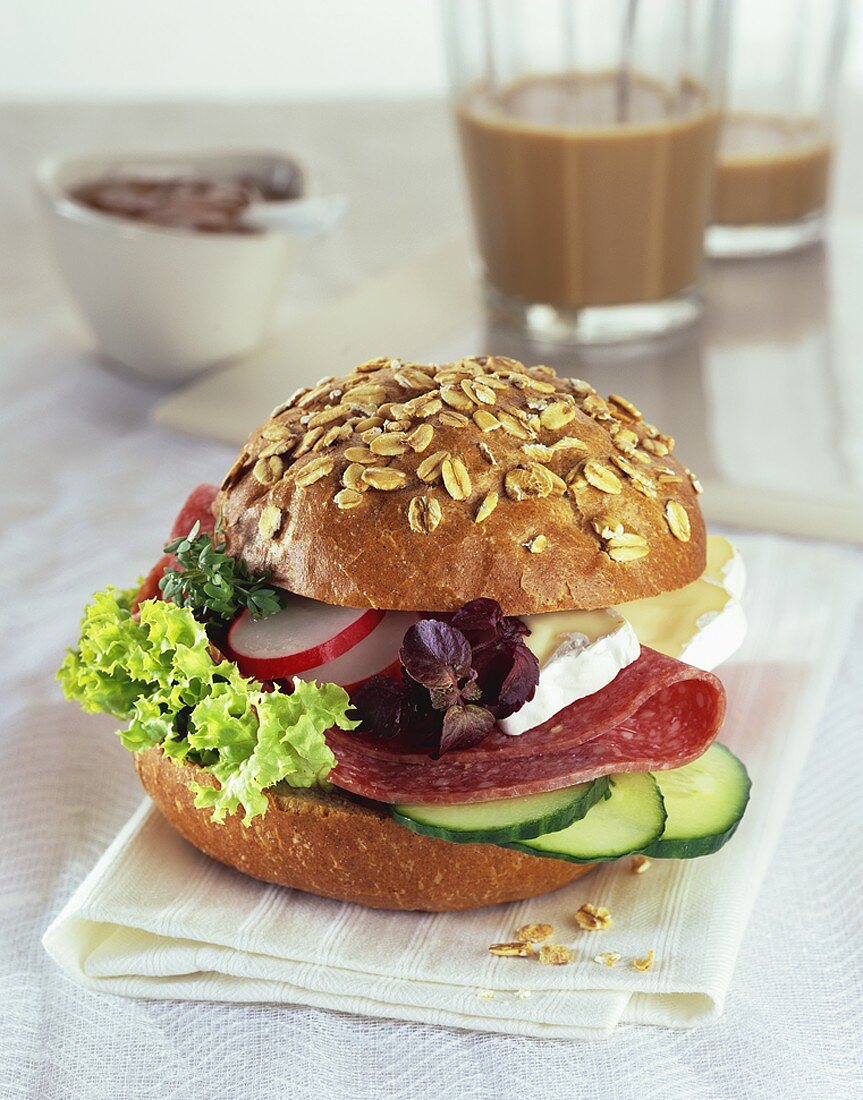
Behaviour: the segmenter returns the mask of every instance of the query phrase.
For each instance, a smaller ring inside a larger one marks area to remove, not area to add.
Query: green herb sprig
[[[176,555],[180,568],[169,567],[158,584],[164,597],[179,606],[188,608],[201,618],[231,621],[242,608],[247,608],[255,619],[265,618],[284,607],[284,596],[281,591],[268,584],[268,573],[254,578],[242,560],[231,557],[227,552],[220,519],[212,536],[200,531],[200,521],[196,522],[187,535],[175,540],[164,547],[164,553]]]

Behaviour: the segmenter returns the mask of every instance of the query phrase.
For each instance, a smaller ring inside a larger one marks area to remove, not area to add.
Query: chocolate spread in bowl
[[[73,200],[93,210],[156,226],[209,233],[253,233],[259,231],[242,223],[245,211],[252,202],[280,201],[296,197],[296,193],[288,188],[277,190],[251,177],[217,180],[192,177],[159,178],[145,176],[121,175],[105,177],[82,185],[69,192]]]

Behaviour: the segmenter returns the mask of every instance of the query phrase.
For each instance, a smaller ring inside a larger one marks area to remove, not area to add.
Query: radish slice
[[[336,659],[304,672],[297,678],[325,683],[337,683],[350,693],[373,675],[397,676],[400,669],[398,654],[406,632],[420,618],[417,614],[409,612],[387,612],[382,621],[364,640]]]
[[[368,636],[387,614],[383,610],[337,607],[296,595],[289,595],[286,607],[266,618],[255,621],[247,610],[235,619],[228,631],[229,654],[244,674],[265,680],[289,677],[337,659]]]

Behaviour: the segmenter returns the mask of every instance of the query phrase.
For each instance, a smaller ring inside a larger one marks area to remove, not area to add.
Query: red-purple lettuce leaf
[[[382,739],[391,739],[402,733],[409,724],[412,711],[411,701],[402,685],[387,676],[375,675],[368,679],[356,690],[352,693],[352,704],[361,717],[363,727]]]
[[[450,623],[465,634],[471,646],[473,664],[481,690],[483,702],[497,718],[507,717],[533,698],[539,678],[539,662],[523,640],[530,632],[526,624],[516,617],[504,616],[499,604],[492,599],[480,598],[470,602],[453,614]]]
[[[353,702],[360,715],[364,730],[384,739],[402,734],[414,742],[429,742],[437,755],[480,742],[494,729],[497,719],[513,713],[533,697],[539,677],[539,662],[523,640],[530,630],[519,618],[504,616],[499,603],[482,597],[468,603],[451,615],[435,614],[418,622],[406,632],[399,655],[403,670],[403,685],[384,677],[374,677],[353,694]]]
[[[438,752],[439,755],[456,748],[467,748],[480,742],[489,734],[496,724],[495,719],[490,710],[483,706],[459,703],[449,707],[444,716]]]
[[[443,621],[424,618],[408,629],[398,656],[404,668],[412,678],[430,690],[451,689],[471,673],[472,653],[470,644],[464,634]]]

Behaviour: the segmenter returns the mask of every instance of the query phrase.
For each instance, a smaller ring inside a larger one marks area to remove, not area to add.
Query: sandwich
[[[85,611],[78,646],[68,652],[58,675],[66,695],[88,711],[113,714],[145,790],[173,828],[206,854],[256,879],[370,907],[440,911],[472,908],[534,896],[564,886],[603,862],[638,856],[677,859],[711,855],[731,838],[744,812],[751,786],[743,763],[716,741],[727,707],[723,684],[711,671],[743,641],[742,562],[728,541],[708,534],[698,505],[699,480],[673,456],[674,444],[621,395],[602,397],[586,382],[495,355],[433,366],[381,358],[297,392],[252,433],[221,484],[196,487],[177,516],[163,555],[135,588],[99,591]]]

